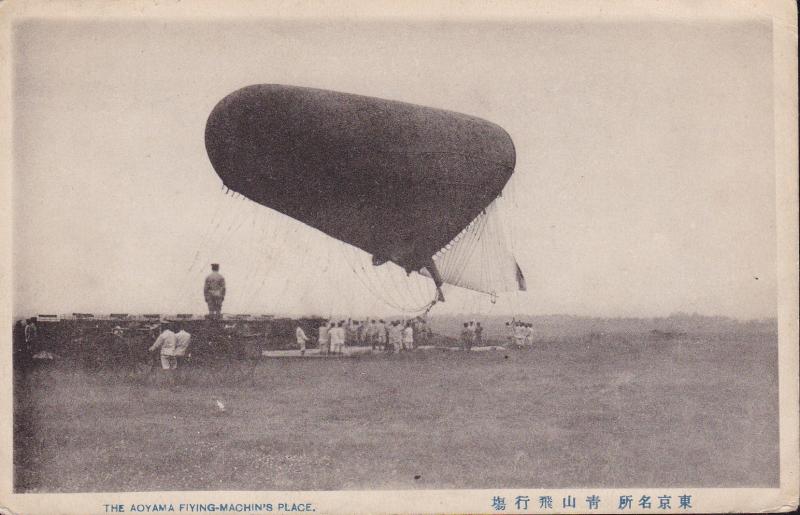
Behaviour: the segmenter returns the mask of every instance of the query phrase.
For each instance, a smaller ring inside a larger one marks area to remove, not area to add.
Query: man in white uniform
[[[150,352],[160,350],[160,359],[163,371],[173,371],[177,369],[177,360],[175,355],[176,345],[176,334],[167,326],[159,335],[154,343],[148,350]],[[169,381],[174,383],[175,379],[173,373],[169,373]]]
[[[301,352],[301,356],[304,356],[306,348],[306,344],[309,339],[306,335],[302,327],[298,325],[296,329],[296,340]]]
[[[512,325],[512,323],[507,321],[505,324],[506,338],[508,344],[510,345],[514,343],[514,331],[515,325]]]
[[[534,333],[532,323],[527,323],[525,329],[525,341],[526,345],[531,346],[532,346]]]
[[[365,333],[366,341],[373,351],[376,349],[377,341],[377,329],[374,318],[365,324]]]
[[[377,346],[382,350],[388,350],[387,345],[387,329],[384,320],[380,319],[376,326],[376,332]]]
[[[399,321],[393,321],[389,329],[389,343],[392,348],[395,352],[399,352],[402,347],[402,333],[403,329],[401,326]]]
[[[331,350],[331,354],[338,354],[343,352],[343,348],[345,343],[345,330],[341,321],[338,324],[329,330],[329,334]]]
[[[403,330],[402,336],[403,350],[412,350],[414,345],[414,333],[411,320],[409,321]]]
[[[525,336],[527,332],[525,325],[521,322],[516,322],[514,329],[514,338],[516,346],[522,347],[525,343]]]
[[[319,327],[318,338],[318,342],[320,354],[327,355],[329,352],[330,346],[329,331],[329,327],[327,322],[323,322]]]
[[[474,324],[474,321],[469,321],[469,323],[468,328],[471,334],[471,347],[475,345],[476,343],[476,328]]]
[[[191,334],[186,331],[182,326],[180,329],[175,335],[176,344],[175,345],[175,354],[178,378],[181,383],[184,381],[185,377],[184,367],[186,362],[186,358],[189,354],[188,350],[191,339]]]

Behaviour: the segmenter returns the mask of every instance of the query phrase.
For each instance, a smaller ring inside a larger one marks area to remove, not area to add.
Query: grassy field
[[[15,378],[15,490],[30,492],[227,489],[234,490],[287,490],[521,487],[778,486],[777,347],[775,335],[731,337],[687,336],[653,338],[646,336],[604,336],[585,341],[542,343],[533,349],[472,353],[434,351],[343,359],[268,359],[259,364],[253,383],[239,383],[240,369],[224,365],[191,370],[187,384],[175,388],[155,386],[108,370],[89,373],[62,363]],[[214,399],[221,399],[229,409],[221,414],[214,408]]]

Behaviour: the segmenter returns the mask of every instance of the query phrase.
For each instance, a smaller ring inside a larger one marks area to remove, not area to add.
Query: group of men
[[[323,322],[318,329],[318,341],[320,352],[325,355],[342,353],[348,345],[368,346],[375,350],[390,352],[398,352],[406,350],[412,350],[428,340],[430,332],[424,319],[419,318],[403,322],[396,319],[387,323],[383,320],[357,321],[350,320]],[[518,347],[533,344],[533,324],[518,321],[506,322],[507,342]],[[484,329],[480,322],[470,321],[464,322],[459,338],[459,342],[464,351],[483,345],[484,341],[483,333]],[[303,356],[310,339],[299,325],[296,329],[296,340]]]
[[[149,352],[160,351],[160,362],[163,370],[170,372],[169,381],[174,384],[177,380],[177,371],[181,363],[189,354],[188,350],[191,339],[191,334],[177,324],[166,324],[161,332],[153,344],[148,350]],[[177,328],[177,333],[172,330]]]
[[[483,343],[483,328],[479,322],[470,321],[464,323],[459,337],[461,345],[464,350],[470,350],[474,346],[481,346]]]
[[[368,321],[349,320],[331,321],[323,321],[318,330],[318,343],[321,354],[342,354],[347,346],[367,346],[374,350],[379,350],[387,352],[397,352],[414,349],[416,345],[427,343],[429,332],[427,325],[423,319],[417,318],[405,321],[395,320],[388,323],[381,319],[372,319]],[[310,340],[299,326],[296,331],[297,342],[301,350],[301,354],[305,353],[306,343]]]
[[[533,333],[534,335],[533,324],[519,321],[512,321],[510,322],[506,322],[506,338],[508,343],[519,347],[532,345],[533,341]]]

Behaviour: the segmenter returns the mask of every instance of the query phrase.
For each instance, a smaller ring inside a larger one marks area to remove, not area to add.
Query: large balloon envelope
[[[410,271],[432,265],[431,257],[450,242],[498,196],[514,171],[515,151],[511,138],[501,127],[477,117],[407,103],[317,89],[271,84],[247,86],[226,96],[215,106],[206,123],[205,142],[209,159],[225,186],[256,202],[287,215],[369,253],[377,263],[390,260]]]

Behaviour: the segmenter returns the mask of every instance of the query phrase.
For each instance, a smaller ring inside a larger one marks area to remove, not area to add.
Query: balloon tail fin
[[[520,291],[527,291],[527,286],[525,278],[523,273],[518,263],[515,262],[516,268],[516,279],[519,292]]]
[[[443,293],[441,288],[444,282],[435,263],[432,257],[428,262],[425,267],[429,272],[436,286],[437,292],[437,302],[444,302],[445,300]]]

